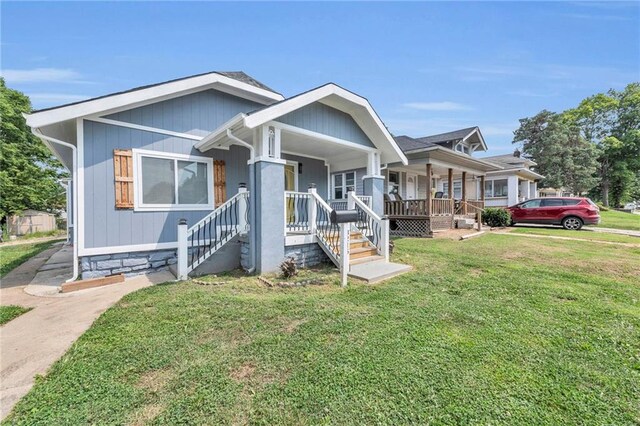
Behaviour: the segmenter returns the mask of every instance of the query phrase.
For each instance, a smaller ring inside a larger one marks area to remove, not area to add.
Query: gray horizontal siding
[[[84,128],[84,214],[85,248],[172,242],[176,242],[176,226],[179,218],[186,218],[191,225],[210,212],[206,211],[137,212],[131,210],[115,210],[113,150],[135,148],[166,152],[204,156],[226,161],[226,182],[228,198],[236,193],[239,181],[248,183],[248,170],[247,161],[249,157],[247,149],[233,146],[229,151],[211,150],[206,153],[200,153],[192,147],[193,141],[100,123],[85,121]]]
[[[374,145],[350,115],[329,106],[316,102],[301,108],[276,119],[276,121],[345,140],[369,147],[374,147]]]
[[[202,136],[206,135],[239,113],[251,111],[263,107],[261,104],[214,90],[208,90],[132,109],[107,116],[105,118],[174,131]]]

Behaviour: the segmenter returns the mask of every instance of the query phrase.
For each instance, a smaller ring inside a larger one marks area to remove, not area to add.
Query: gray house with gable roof
[[[212,72],[146,86],[62,106],[32,112],[26,116],[28,125],[71,172],[72,211],[69,215],[76,265],[75,275],[85,278],[173,269],[181,279],[190,274],[226,270],[241,266],[256,273],[272,272],[289,255],[303,266],[327,260],[349,271],[369,262],[388,263],[388,223],[383,219],[385,184],[382,164],[406,165],[408,160],[366,98],[331,83],[288,98],[241,72]],[[345,238],[328,218],[332,210],[343,208],[358,210],[358,220]]]

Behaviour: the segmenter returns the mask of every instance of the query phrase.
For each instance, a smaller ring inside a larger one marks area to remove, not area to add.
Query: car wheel
[[[583,225],[583,221],[579,218],[574,216],[571,216],[567,217],[562,220],[562,227],[568,230],[577,230],[581,229]]]

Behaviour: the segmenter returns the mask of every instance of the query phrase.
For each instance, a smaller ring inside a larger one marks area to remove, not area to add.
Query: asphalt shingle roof
[[[453,131],[434,135],[417,138],[413,138],[405,135],[396,137],[394,139],[401,149],[406,152],[409,151],[426,148],[443,144],[448,142],[462,140],[472,132],[478,128],[476,127],[462,129]]]
[[[519,166],[526,165],[530,166],[535,164],[534,162],[528,159],[521,157],[517,157],[513,154],[503,154],[505,155],[500,155],[480,158],[484,160],[505,168],[515,168]]]
[[[241,71],[212,71],[165,81],[153,84],[141,86],[118,92],[108,94],[84,100],[47,108],[32,111],[32,113],[36,113],[79,104],[122,94],[153,87],[160,85],[174,82],[210,74],[218,74],[242,82],[246,83],[258,88],[280,94],[267,86]]]

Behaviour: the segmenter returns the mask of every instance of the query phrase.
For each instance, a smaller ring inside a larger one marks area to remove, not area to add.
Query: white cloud
[[[440,102],[417,102],[405,103],[403,106],[407,108],[426,111],[452,111],[469,110],[473,109],[468,106],[459,103],[447,101]]]
[[[90,97],[83,95],[79,95],[59,93],[32,93],[28,95],[33,104],[61,104],[75,102],[85,100]]]
[[[81,74],[74,70],[70,69],[46,68],[37,68],[33,69],[6,69],[1,71],[1,74],[8,83],[30,83],[53,82],[61,82],[72,83],[81,82]]]

